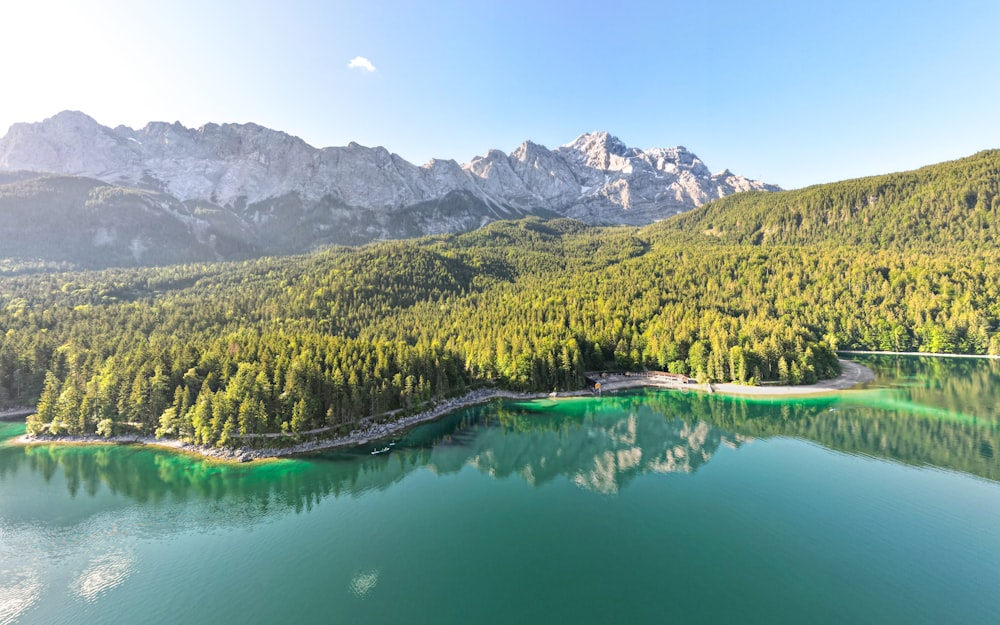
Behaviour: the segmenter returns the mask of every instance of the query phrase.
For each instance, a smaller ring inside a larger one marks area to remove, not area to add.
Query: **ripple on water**
[[[356,574],[352,579],[349,585],[351,593],[360,598],[366,596],[376,585],[378,581],[378,570],[368,570]]]
[[[23,613],[37,601],[40,595],[41,582],[36,572],[29,570],[17,570],[13,571],[0,571],[0,625],[11,625]]]
[[[131,572],[135,561],[134,555],[124,552],[117,552],[102,555],[94,559],[86,569],[71,583],[70,587],[74,594],[90,603],[97,600],[101,594],[122,584]]]

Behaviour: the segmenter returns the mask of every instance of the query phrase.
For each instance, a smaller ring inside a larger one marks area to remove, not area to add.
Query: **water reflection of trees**
[[[997,456],[1000,434],[997,395],[1000,391],[1000,361],[885,357],[888,367],[882,370],[880,361],[871,363],[877,372],[876,386],[895,387],[796,401],[765,401],[704,395],[653,393],[648,401],[663,413],[706,422],[717,428],[750,437],[786,436],[814,441],[832,449],[887,459],[918,466],[930,466],[959,471],[1000,481],[1000,460]]]
[[[231,514],[254,516],[274,510],[301,510],[336,492],[337,482],[312,469],[308,463],[281,462],[253,467],[227,466],[177,454],[169,451],[135,447],[96,446],[34,445],[25,448],[14,447],[0,448],[0,486],[6,481],[38,479],[49,482],[58,477],[64,482],[71,497],[95,497],[104,489],[139,503],[178,508],[193,502],[226,504],[219,508],[219,521],[226,523],[224,516]]]
[[[835,395],[796,401],[766,401],[679,392],[650,391],[595,399],[496,403],[467,410],[413,430],[400,438],[389,454],[371,456],[369,448],[326,453],[304,461],[283,461],[251,467],[223,465],[150,448],[35,446],[27,448],[0,448],[0,482],[17,479],[22,471],[49,482],[61,473],[71,496],[96,496],[103,488],[141,503],[219,502],[225,515],[252,519],[275,511],[302,511],[329,497],[358,496],[393,485],[421,467],[446,475],[469,467],[500,479],[515,476],[537,486],[561,477],[597,492],[615,493],[643,473],[694,472],[726,444],[736,446],[750,438],[786,436],[814,441],[832,449],[922,466],[934,466],[1000,481],[1000,419],[995,395],[1000,392],[1000,362],[893,358],[867,360],[878,373],[875,389],[858,394]]]
[[[484,425],[477,426],[473,436],[453,435],[452,440],[434,446],[427,463],[439,472],[454,472],[467,465],[499,479],[517,475],[533,485],[540,485],[562,476],[586,489],[604,493],[615,493],[637,476],[649,473],[691,473],[710,459],[721,444],[739,445],[743,439],[699,421],[688,421],[661,413],[639,397],[623,397],[596,401],[587,399],[567,404],[561,412],[559,404],[507,404],[496,409]]]
[[[925,405],[935,406],[954,413],[974,415],[982,422],[1000,426],[1000,363],[999,359],[883,356],[865,356],[858,361],[869,365],[876,373],[876,385],[889,386],[905,384],[905,389],[912,401]]]
[[[23,472],[49,482],[60,475],[72,497],[95,497],[103,488],[144,504],[182,505],[191,502],[217,502],[225,505],[226,513],[254,515],[277,510],[303,510],[330,496],[358,496],[373,489],[383,490],[421,467],[443,474],[455,473],[469,466],[500,479],[516,475],[537,486],[561,476],[591,490],[614,493],[635,476],[651,472],[692,472],[706,462],[723,442],[739,443],[739,439],[705,424],[663,417],[638,398],[594,404],[575,414],[540,414],[538,405],[493,405],[474,409],[413,431],[402,438],[391,454],[371,456],[365,448],[316,456],[312,462],[284,461],[253,467],[222,465],[161,450],[137,447],[41,445],[0,450],[0,482],[24,478]]]

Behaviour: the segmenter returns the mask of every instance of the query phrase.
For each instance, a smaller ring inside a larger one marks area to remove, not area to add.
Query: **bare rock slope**
[[[38,123],[15,124],[0,141],[0,214],[22,215],[28,180],[44,174],[61,177],[44,185],[48,196],[58,195],[62,183],[70,196],[60,202],[60,219],[73,216],[72,203],[81,203],[75,250],[94,240],[106,249],[115,244],[115,232],[129,233],[117,258],[146,262],[184,259],[183,252],[224,258],[303,251],[325,243],[357,244],[377,239],[465,231],[495,220],[534,214],[570,217],[594,224],[646,224],[739,191],[778,188],[726,172],[713,175],[699,158],[684,148],[631,149],[606,132],[585,134],[555,150],[527,141],[509,154],[494,149],[464,165],[451,160],[433,160],[419,167],[381,147],[347,146],[318,149],[293,136],[253,124],[208,124],[196,129],[156,121],[138,130],[102,126],[84,113],[66,111]],[[116,229],[107,216],[98,224],[92,218],[110,196],[116,197],[115,213],[129,222]],[[93,190],[82,195],[80,183],[58,182],[75,178],[89,178]],[[143,193],[111,194],[106,187],[133,189]],[[30,202],[32,215],[45,210],[46,202]],[[159,249],[167,244],[181,250],[175,258]],[[143,215],[155,215],[154,226],[143,228]],[[163,219],[174,219],[176,227],[164,228]],[[136,201],[131,215],[127,205],[130,198]],[[180,248],[176,237],[190,237]],[[158,240],[165,230],[172,240]]]

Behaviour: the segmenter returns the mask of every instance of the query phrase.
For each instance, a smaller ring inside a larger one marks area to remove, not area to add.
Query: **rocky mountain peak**
[[[92,136],[109,130],[101,125],[91,117],[81,112],[66,110],[39,122],[27,123],[17,123],[11,126],[5,139],[24,139],[35,140],[43,138],[50,139],[68,138],[72,135]]]
[[[70,110],[66,110],[38,123],[43,126],[64,127],[72,126],[84,128],[92,128],[96,129],[101,127],[98,122],[88,115],[80,111]]]
[[[561,147],[589,154],[611,154],[624,157],[630,154],[630,148],[616,136],[612,135],[606,131],[600,131],[580,135],[576,140]]]
[[[24,170],[87,177],[120,186],[154,191],[193,208],[206,204],[224,213],[227,232],[251,233],[249,246],[268,250],[273,238],[302,242],[359,242],[377,238],[469,229],[495,219],[535,213],[558,214],[597,224],[646,224],[737,191],[776,188],[725,171],[713,176],[699,158],[682,146],[643,150],[632,148],[607,131],[587,133],[553,150],[528,139],[509,154],[493,149],[463,165],[449,159],[435,159],[419,167],[382,147],[367,147],[351,141],[346,147],[314,148],[298,137],[255,124],[208,123],[192,129],[178,123],[152,122],[137,131],[122,125],[111,130],[81,112],[65,111],[39,123],[14,125],[0,141],[0,171]],[[184,223],[202,233],[199,217],[187,216]]]
[[[112,178],[121,165],[134,162],[135,156],[129,146],[125,145],[111,129],[103,126],[87,115],[78,111],[64,111],[40,122],[14,124],[0,142],[0,169],[15,170],[19,169],[26,170],[97,177],[101,175]]]
[[[530,140],[526,140],[511,153],[511,158],[520,161],[527,161],[537,157],[541,153],[546,153],[550,151],[543,146],[537,144]]]

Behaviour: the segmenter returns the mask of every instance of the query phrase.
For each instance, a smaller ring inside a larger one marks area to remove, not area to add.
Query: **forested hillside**
[[[860,212],[840,225],[828,222],[830,242],[789,244],[812,233],[802,226],[772,231],[779,243],[692,234],[684,229],[712,215],[713,226],[732,233],[753,207],[765,212],[764,200],[728,199],[695,215],[644,228],[594,228],[571,220],[499,222],[471,233],[325,250],[306,256],[258,259],[254,261],[79,273],[17,273],[0,278],[0,405],[39,405],[31,431],[113,434],[137,432],[182,438],[210,445],[244,444],[262,432],[300,433],[323,427],[348,429],[364,416],[413,408],[482,384],[538,392],[582,387],[586,370],[656,368],[719,381],[807,383],[837,374],[835,348],[1000,354],[1000,255],[992,246],[965,244],[963,236],[991,240],[997,199],[986,174],[997,153],[985,153],[967,160],[970,174],[952,163],[938,166],[934,185],[885,177],[881,186],[920,196],[898,201],[894,221],[876,221],[874,208],[862,211],[875,231],[907,220],[905,207],[932,206],[920,214],[951,215],[954,245],[932,247],[929,239],[911,249],[898,237],[886,248],[861,239]],[[874,179],[831,185],[826,200],[818,187],[791,194],[770,194],[774,215],[785,215],[797,205],[789,198],[813,198],[816,206],[837,206],[836,193],[869,193]],[[965,188],[955,180],[980,180],[975,202],[953,205]],[[801,204],[803,215],[820,209]]]
[[[688,233],[694,238],[716,239],[722,242],[740,244],[794,244],[855,245],[867,247],[892,247],[936,252],[945,248],[966,251],[997,245],[1000,231],[1000,149],[977,153],[970,157],[926,167],[914,171],[857,179],[771,194],[754,192],[733,195],[650,227],[651,233]]]
[[[199,209],[197,216],[200,224],[196,229],[191,225],[196,217],[192,209],[161,193],[111,185],[92,179],[78,177],[4,173],[0,180],[0,272],[5,266],[22,265],[32,261],[86,268],[101,268],[113,266],[160,265],[185,262],[217,260],[221,257],[245,258],[254,255],[255,250],[244,244],[238,225],[207,209]]]

